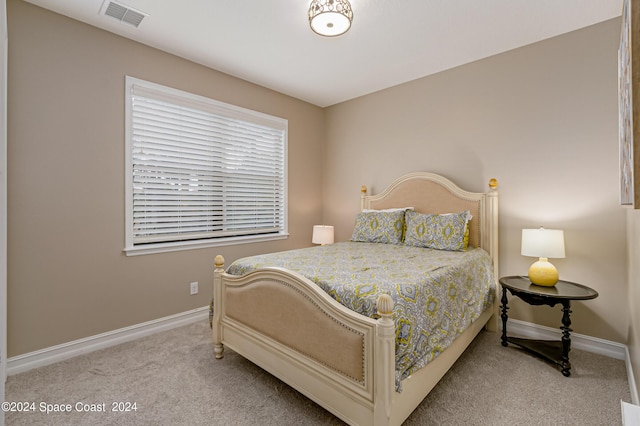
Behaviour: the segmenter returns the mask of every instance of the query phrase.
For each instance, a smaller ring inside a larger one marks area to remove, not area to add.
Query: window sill
[[[152,244],[135,247],[128,247],[123,250],[127,256],[133,256],[171,252],[216,247],[232,245],[245,244],[287,239],[289,235],[288,233],[282,233],[275,235],[239,237],[222,238],[213,240],[199,241],[190,241],[170,243]]]

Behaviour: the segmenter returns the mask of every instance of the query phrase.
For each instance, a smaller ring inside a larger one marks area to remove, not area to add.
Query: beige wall
[[[636,387],[640,386],[640,279],[640,210],[628,209],[627,213],[628,243],[628,260],[629,270],[628,293],[627,297],[630,316],[629,334],[627,344],[629,348],[630,362],[634,375]]]
[[[324,135],[324,111],[317,107],[195,64],[17,0],[8,0],[9,46],[8,109],[8,355],[12,356],[208,305],[211,295],[211,282],[214,256],[220,252],[230,261],[241,256],[310,245],[312,224],[321,223],[321,163]],[[129,75],[288,119],[289,123],[289,239],[282,241],[132,257],[124,256],[124,75]],[[189,284],[192,280],[200,282],[200,294],[189,296]]]
[[[521,228],[541,226],[564,229],[567,258],[554,260],[562,278],[591,286],[601,294],[596,300],[573,303],[573,329],[578,333],[626,343],[628,330],[625,211],[618,203],[617,55],[620,21],[616,19],[333,106],[327,109],[326,160],[324,166],[324,222],[336,225],[336,239],[349,239],[359,204],[359,187],[366,183],[374,193],[381,191],[395,178],[405,173],[422,170],[441,173],[468,190],[483,191],[492,176],[500,182],[500,275],[525,274],[533,259],[519,255]],[[560,307],[530,307],[516,300],[509,311],[512,317],[552,327],[560,326]]]

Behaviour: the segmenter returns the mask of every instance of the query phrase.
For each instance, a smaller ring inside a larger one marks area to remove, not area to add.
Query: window
[[[286,178],[287,121],[282,119],[133,78],[126,77],[126,251],[128,255],[287,238]]]

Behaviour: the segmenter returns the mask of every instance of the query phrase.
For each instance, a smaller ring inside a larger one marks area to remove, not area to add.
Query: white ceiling
[[[339,37],[327,38],[316,35],[309,27],[307,15],[309,0],[116,0],[122,4],[148,14],[138,28],[100,14],[104,0],[26,0],[31,3],[235,76],[323,107],[331,105],[496,54],[620,16],[623,0],[351,0],[354,16],[350,31]]]

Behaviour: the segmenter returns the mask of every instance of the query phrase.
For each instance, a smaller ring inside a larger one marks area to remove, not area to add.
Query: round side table
[[[570,334],[571,330],[570,307],[571,300],[585,300],[597,298],[598,293],[587,286],[562,280],[558,281],[555,286],[549,287],[535,285],[525,276],[507,276],[499,279],[502,289],[501,308],[502,328],[502,345],[506,347],[510,343],[517,345],[528,351],[560,366],[564,376],[569,377],[571,366],[569,359],[569,354],[571,343]],[[535,340],[512,337],[507,337],[508,304],[507,291],[531,305],[547,305],[552,307],[558,304],[562,304],[562,336],[561,341]]]

